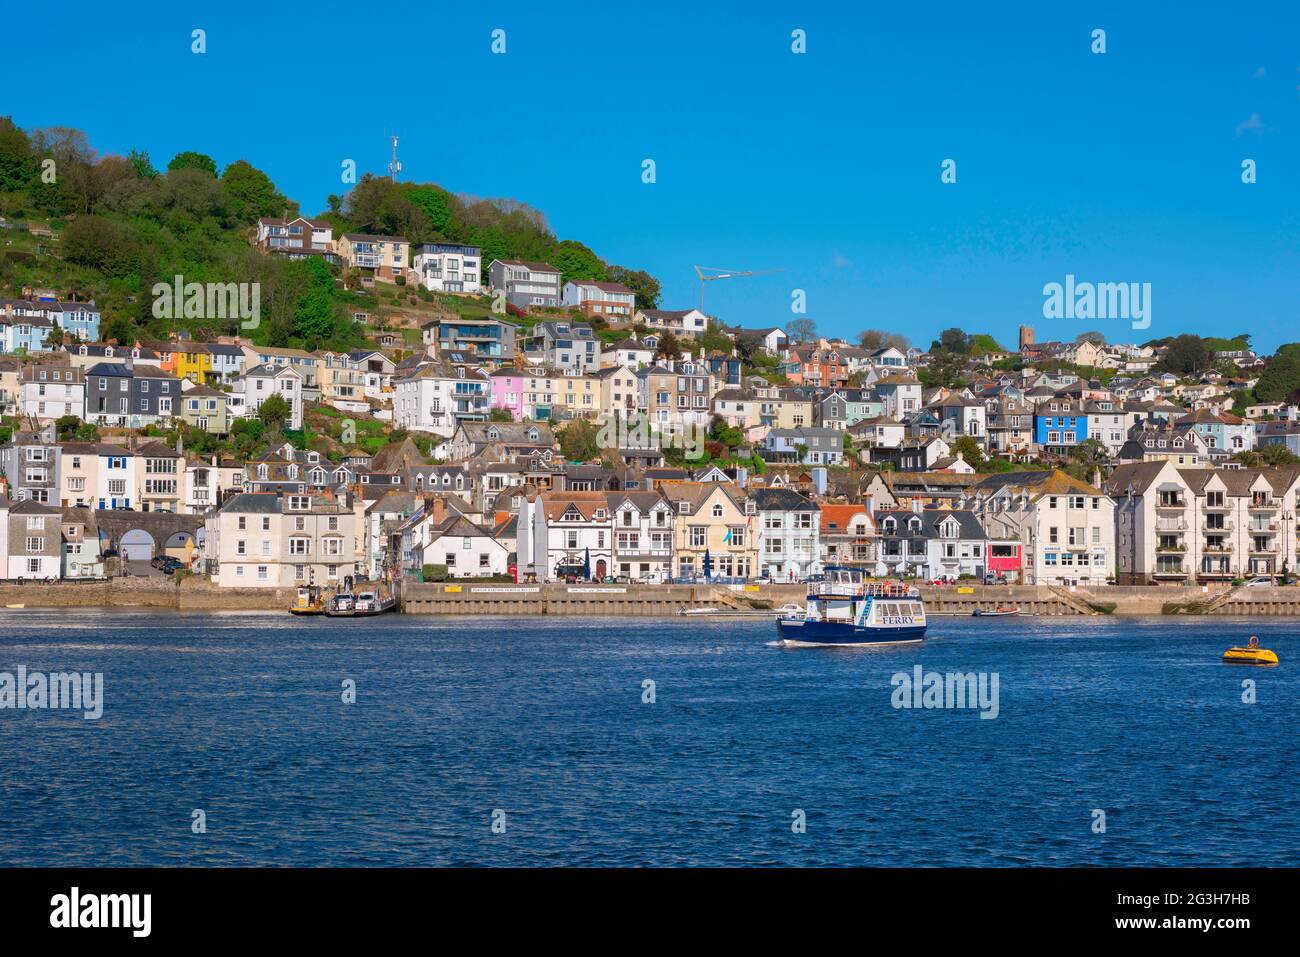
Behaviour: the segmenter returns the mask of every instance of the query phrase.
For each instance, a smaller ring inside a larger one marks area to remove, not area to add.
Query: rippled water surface
[[[1300,864],[1300,814],[1295,803],[1300,705],[1300,622],[1221,619],[934,619],[925,645],[876,650],[777,648],[771,621],[390,617],[363,621],[299,620],[284,614],[165,614],[154,611],[0,610],[0,670],[103,672],[105,714],[96,722],[71,712],[0,710],[0,864],[411,865],[729,865]],[[998,674],[999,715],[984,721],[976,710],[904,710],[891,707],[892,675],[923,669]],[[1219,654],[1254,631],[1283,661],[1267,670],[1222,665]],[[193,810],[206,813],[207,834],[191,833]],[[1094,808],[1106,812],[1106,833],[1092,833]],[[341,701],[344,680],[356,681],[356,704]],[[1246,679],[1255,681],[1256,704],[1242,703]],[[796,809],[806,816],[806,833],[791,831]],[[645,679],[654,681],[655,703],[642,703]],[[505,834],[491,830],[497,810],[504,812]]]

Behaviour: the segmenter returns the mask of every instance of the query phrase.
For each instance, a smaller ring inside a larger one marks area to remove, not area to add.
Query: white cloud
[[[1248,130],[1261,131],[1265,129],[1265,125],[1258,113],[1252,113],[1248,118],[1237,125],[1236,132],[1238,136]]]

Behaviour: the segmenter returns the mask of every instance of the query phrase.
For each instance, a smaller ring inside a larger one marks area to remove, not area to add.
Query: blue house
[[[48,308],[48,316],[73,338],[85,342],[98,342],[101,317],[100,312],[93,301],[86,302],[56,302]]]
[[[1036,406],[1034,418],[1034,441],[1044,451],[1063,454],[1088,439],[1088,415],[1082,404],[1062,399],[1049,399]]]

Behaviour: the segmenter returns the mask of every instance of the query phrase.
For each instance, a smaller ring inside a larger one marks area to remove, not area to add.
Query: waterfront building
[[[975,513],[965,509],[953,509],[936,506],[922,507],[918,504],[909,510],[879,510],[874,515],[877,532],[876,575],[911,576],[929,579],[983,578],[987,566],[987,535]]]
[[[819,506],[808,498],[791,488],[760,488],[752,490],[748,499],[753,503],[757,519],[757,544],[759,568],[774,580],[798,580],[820,571],[821,563]]]
[[[1295,521],[1300,466],[1265,469],[1178,468],[1165,460],[1119,465],[1107,479],[1105,488],[1115,500],[1119,584],[1220,582],[1242,577],[1275,576],[1296,569],[1300,554]]]
[[[1102,585],[1114,577],[1116,566],[1116,505],[1104,490],[1056,469],[994,474],[980,478],[968,495],[959,500],[976,514],[989,540],[1005,544],[1016,540],[1021,544],[1023,583],[1037,585]]]
[[[525,571],[524,548],[530,549],[527,570],[539,581],[555,581],[567,576],[603,578],[614,573],[613,529],[609,503],[604,492],[565,492],[547,493],[527,498],[520,513],[518,527],[521,574]]]
[[[620,491],[605,493],[612,519],[615,546],[614,565],[618,575],[641,581],[665,581],[673,575],[673,550],[675,514],[672,504],[661,493],[653,491]]]
[[[243,493],[233,496],[219,510],[209,513],[205,520],[204,556],[207,572],[214,583],[226,587],[288,588],[306,584],[341,585],[357,571],[356,516],[350,503],[328,493],[290,495]]]
[[[675,515],[674,565],[677,577],[688,578],[703,576],[707,573],[713,577],[755,578],[759,569],[758,530],[755,526],[756,502],[733,482],[696,482],[676,480],[656,481],[656,487],[673,506]]]
[[[30,499],[10,504],[7,510],[7,579],[22,579],[57,580],[62,576],[62,545],[59,509]]]

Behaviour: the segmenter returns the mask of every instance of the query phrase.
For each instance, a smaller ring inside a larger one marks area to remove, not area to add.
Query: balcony
[[[1259,499],[1253,501],[1248,505],[1248,509],[1252,511],[1271,511],[1279,509],[1282,502],[1278,499],[1269,499],[1267,500]]]
[[[1178,532],[1187,530],[1190,524],[1184,519],[1170,520],[1172,519],[1161,519],[1156,522],[1155,530],[1158,532]]]
[[[1209,554],[1230,554],[1233,550],[1233,546],[1229,543],[1210,544],[1206,543],[1202,549],[1203,552]]]
[[[1164,544],[1157,544],[1155,551],[1158,553],[1172,553],[1181,554],[1185,552],[1187,548],[1182,544],[1166,543]]]
[[[1225,522],[1219,525],[1213,525],[1206,522],[1201,525],[1202,530],[1209,533],[1228,533],[1233,531],[1235,527],[1234,523],[1230,522]]]
[[[1231,510],[1231,506],[1229,504],[1220,502],[1222,503],[1212,504],[1207,503],[1203,506],[1203,510],[1207,512],[1226,512]]]
[[[1182,499],[1171,499],[1158,501],[1155,508],[1158,510],[1185,510],[1187,502]]]
[[[1186,569],[1181,565],[1159,565],[1153,573],[1153,577],[1159,579],[1185,579],[1187,575]]]

